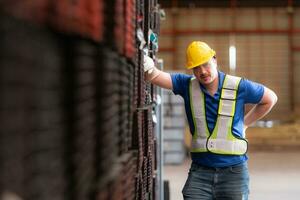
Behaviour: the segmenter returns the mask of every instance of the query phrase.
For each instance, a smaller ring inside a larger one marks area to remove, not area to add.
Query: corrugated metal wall
[[[264,84],[275,91],[278,95],[279,99],[277,105],[267,117],[269,119],[275,119],[286,120],[290,119],[290,115],[282,115],[282,113],[290,113],[292,109],[292,101],[294,101],[295,109],[299,109],[300,101],[300,96],[299,92],[300,82],[297,77],[300,75],[300,61],[299,57],[300,37],[299,33],[289,34],[289,16],[287,8],[239,8],[235,10],[230,8],[195,8],[189,9],[184,8],[180,9],[166,9],[167,16],[165,21],[162,21],[162,33],[160,39],[160,49],[159,54],[165,61],[166,69],[184,69],[185,59],[185,51],[188,44],[194,40],[201,40],[207,42],[210,46],[216,50],[219,67],[224,72],[229,72],[229,44],[235,44],[237,52],[237,62],[236,75],[244,77]],[[294,28],[299,30],[300,24],[300,8],[294,9]],[[294,67],[294,71],[292,73],[290,66],[292,63]],[[291,85],[291,79],[294,75],[294,85]],[[290,62],[290,55],[294,62]],[[292,88],[294,90],[292,95],[291,93]]]
[[[295,77],[295,102],[296,108],[295,108],[299,116],[300,114],[300,79],[298,78],[300,75],[300,35],[299,33],[293,37],[293,42],[296,48],[294,49],[294,53],[293,60],[295,67],[295,73],[294,71]],[[294,17],[294,27],[298,29],[300,29],[300,8],[296,8],[295,10]]]

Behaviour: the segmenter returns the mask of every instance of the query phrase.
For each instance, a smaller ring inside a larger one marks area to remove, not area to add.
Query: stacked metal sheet
[[[136,34],[136,0],[125,0],[125,37],[124,52],[124,56],[133,60],[136,56],[137,49],[136,48],[136,40],[135,42]]]
[[[17,18],[19,18],[25,21],[28,21],[39,24],[45,24],[49,15],[48,10],[49,12],[49,0],[31,0],[30,2],[26,2],[21,0],[2,0],[0,9],[2,14],[13,16]]]
[[[63,103],[62,99],[63,91],[63,83],[61,71],[61,56],[57,38],[52,33],[9,17],[2,16],[0,19],[1,28],[0,29],[0,61],[1,65],[0,74],[0,125],[0,196],[15,196],[16,198],[33,199],[63,199],[66,192],[66,183],[64,167],[64,132],[65,126],[63,112]]]
[[[63,0],[58,1],[46,0],[33,0],[29,1],[15,0],[1,0],[1,10],[6,14],[8,14],[29,22],[38,24],[44,26],[48,26],[54,29],[68,34],[77,35],[82,37],[91,39],[98,42],[102,41],[104,36],[104,0],[79,0],[75,1]]]
[[[72,48],[71,66],[74,71],[73,94],[73,99],[70,99],[70,103],[73,104],[73,108],[74,115],[71,120],[71,131],[69,136],[72,141],[71,148],[70,157],[72,157],[71,164],[74,171],[73,175],[74,177],[74,193],[75,199],[89,199],[93,191],[93,179],[96,174],[95,168],[96,128],[96,92],[95,83],[96,83],[94,75],[97,64],[96,58],[97,54],[97,49],[95,45],[86,41],[77,39],[70,44]]]
[[[96,127],[97,133],[96,137],[97,147],[96,146],[97,156],[96,162],[97,170],[97,177],[96,179],[99,183],[101,187],[106,184],[114,178],[113,175],[114,172],[110,169],[114,167],[119,153],[118,138],[120,129],[118,125],[119,121],[119,101],[120,97],[118,93],[119,89],[118,76],[118,69],[119,65],[118,60],[118,55],[113,51],[106,47],[103,47],[99,52],[99,58],[98,65],[96,69],[96,102],[97,100],[96,109]]]
[[[123,199],[134,199],[135,197],[135,187],[136,181],[135,177],[136,177],[137,164],[137,160],[134,152],[128,152],[128,153],[123,155],[121,158],[121,162],[123,166],[121,173],[122,180],[121,180],[123,188],[122,194],[123,192]]]
[[[133,112],[131,104],[131,98],[133,87],[129,87],[132,81],[130,80],[132,77],[130,74],[132,66],[132,65],[126,63],[126,61],[124,58],[120,60],[119,69],[119,92],[118,92],[120,97],[119,102],[119,109],[120,107],[119,114],[119,142],[120,154],[126,153],[128,151],[130,143],[131,137],[130,133],[131,129],[131,126],[129,126],[129,121],[132,121],[132,116]]]
[[[102,41],[104,36],[104,18],[103,14],[104,8],[104,0],[78,0],[76,1],[62,0],[54,2],[49,0],[48,6],[49,12],[48,20],[50,25],[56,29],[62,31],[66,33],[72,33],[83,37],[92,39],[98,42]]]
[[[125,37],[125,33],[124,24],[125,24],[124,19],[124,0],[113,0],[109,1],[105,1],[105,7],[104,12],[106,17],[105,22],[105,30],[104,35],[105,39],[104,43],[109,46],[111,47],[120,54],[122,54],[124,50]]]
[[[148,49],[152,57],[155,53],[150,42],[142,44],[137,39],[136,33],[138,28],[145,34],[144,38],[147,42],[151,16],[157,2],[150,0],[120,0],[106,1],[98,0],[60,1],[54,2],[49,0],[24,2],[19,0],[4,0],[0,9],[0,135],[0,196],[34,200],[60,199],[73,200],[86,200],[155,199],[155,146],[153,130],[153,86],[144,80],[143,57],[145,52],[142,48]]]

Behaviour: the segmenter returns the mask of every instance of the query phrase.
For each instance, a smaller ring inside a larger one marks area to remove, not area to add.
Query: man
[[[205,43],[200,41],[194,41],[187,47],[187,69],[192,69],[194,76],[179,73],[171,74],[161,71],[156,68],[152,59],[146,55],[144,58],[144,68],[146,77],[151,83],[164,88],[173,90],[174,94],[182,96],[184,100],[186,113],[192,137],[191,154],[192,162],[187,180],[182,191],[185,200],[247,200],[249,191],[249,178],[247,164],[247,155],[246,155],[248,144],[245,138],[245,131],[247,127],[267,114],[277,101],[277,96],[273,91],[262,85],[242,78],[225,74],[217,69],[216,52]],[[244,105],[249,103],[256,104],[244,117]]]

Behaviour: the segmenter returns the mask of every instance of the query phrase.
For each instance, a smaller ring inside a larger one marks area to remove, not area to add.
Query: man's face
[[[217,68],[217,62],[215,58],[210,59],[208,62],[198,66],[194,68],[193,67],[193,72],[195,76],[200,82],[200,83],[204,85],[208,85],[213,82],[218,75]]]

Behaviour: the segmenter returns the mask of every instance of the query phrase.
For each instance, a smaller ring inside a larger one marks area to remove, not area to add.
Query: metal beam
[[[227,8],[231,7],[231,4],[232,0],[208,0],[210,1],[204,0],[180,0],[182,1],[178,1],[178,3],[175,7],[185,8],[189,8],[191,7],[196,8],[207,7],[216,8],[220,7]],[[285,7],[287,6],[287,2],[283,0],[235,0],[236,2],[236,6],[240,8],[259,7]],[[174,7],[173,0],[159,0],[159,5],[160,3],[163,8],[170,8]],[[294,0],[294,3],[293,1],[294,6],[299,7],[300,5],[300,0]]]
[[[293,30],[287,29],[254,29],[250,30],[246,29],[239,29],[233,30],[223,29],[213,30],[203,29],[199,30],[193,29],[186,29],[184,30],[178,30],[174,31],[170,30],[163,30],[161,31],[162,35],[175,35],[179,36],[192,35],[213,34],[233,34],[231,33],[238,34],[283,34],[296,33],[300,33],[300,29],[291,29]]]

